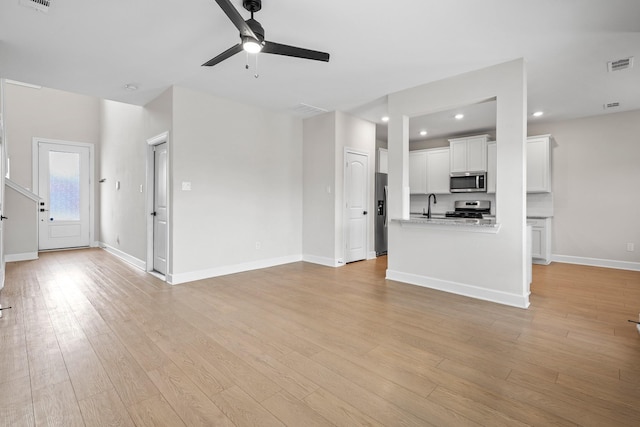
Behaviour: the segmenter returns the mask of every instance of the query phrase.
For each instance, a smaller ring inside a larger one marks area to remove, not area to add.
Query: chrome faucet
[[[429,220],[431,217],[431,198],[433,195],[433,203],[437,205],[437,201],[436,196],[434,193],[430,193],[429,195],[428,193],[428,200],[427,217]]]

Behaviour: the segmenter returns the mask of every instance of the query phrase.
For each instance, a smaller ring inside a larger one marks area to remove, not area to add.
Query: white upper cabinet
[[[388,150],[383,148],[379,148],[378,151],[378,170],[376,170],[380,173],[388,173]]]
[[[527,156],[527,193],[540,193],[551,192],[551,172],[550,149],[550,135],[529,137],[526,144]],[[487,193],[496,193],[497,155],[497,146],[495,141],[487,143]]]
[[[426,171],[427,193],[446,194],[450,192],[449,174],[450,162],[450,148],[439,148],[437,149],[431,149],[426,151]]]
[[[449,140],[450,146],[450,173],[459,172],[482,171],[487,171],[487,149],[488,135],[479,135],[479,136],[451,139]]]
[[[487,193],[496,193],[496,184],[497,162],[497,146],[495,140],[487,143]]]
[[[551,192],[551,172],[550,149],[550,135],[544,135],[540,136],[535,136],[527,138],[527,193],[546,193]]]
[[[449,148],[445,147],[443,148],[409,151],[409,185],[411,194],[426,194],[430,193],[443,194],[449,193],[449,166],[450,162],[449,157]]]
[[[427,194],[427,186],[426,171],[427,163],[426,159],[427,157],[426,150],[409,151],[409,185],[411,194]]]

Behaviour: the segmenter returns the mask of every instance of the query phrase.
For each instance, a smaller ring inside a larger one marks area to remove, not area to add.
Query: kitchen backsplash
[[[437,195],[437,204],[432,204],[431,209],[432,213],[443,214],[454,209],[454,202],[460,200],[487,200],[491,201],[491,213],[495,214],[494,206],[495,206],[495,194],[475,193],[474,195],[462,194],[441,194]],[[421,213],[427,210],[427,195],[418,194],[410,196],[410,213]]]
[[[454,209],[454,202],[460,200],[487,200],[491,201],[491,214],[495,216],[495,211],[496,203],[495,194],[479,193],[471,194],[443,194],[437,195],[437,203],[431,206],[432,213],[443,214]],[[553,216],[553,193],[527,194],[527,216],[532,217],[546,217]],[[418,194],[410,196],[410,213],[421,213],[427,210],[427,195]]]

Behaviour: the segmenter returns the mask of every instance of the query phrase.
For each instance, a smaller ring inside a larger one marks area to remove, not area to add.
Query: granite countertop
[[[496,226],[495,218],[485,218],[481,219],[465,218],[453,218],[449,217],[432,215],[432,217],[428,218],[422,215],[414,215],[412,214],[408,220],[400,220],[405,221],[430,224],[459,225],[490,226]]]

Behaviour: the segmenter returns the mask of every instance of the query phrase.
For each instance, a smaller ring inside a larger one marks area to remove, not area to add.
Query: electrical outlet
[[[634,252],[635,248],[635,247],[634,243],[627,243],[627,249],[625,249],[629,252]]]
[[[261,248],[261,242],[257,241],[255,244],[255,246],[256,250],[260,250]]]

